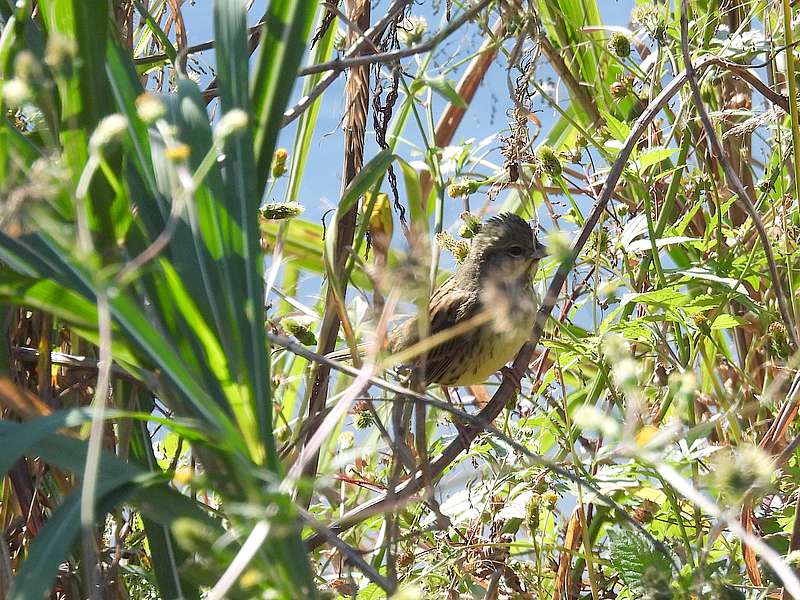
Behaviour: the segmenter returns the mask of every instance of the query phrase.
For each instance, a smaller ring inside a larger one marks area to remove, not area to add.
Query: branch
[[[344,55],[346,60],[362,53],[366,47],[374,44],[381,36],[390,22],[400,11],[404,10],[406,5],[412,0],[394,0],[383,17],[373,26],[367,29],[350,47]],[[301,115],[338,77],[343,71],[331,71],[321,79],[319,83],[306,95],[301,98],[296,105],[285,111],[281,127],[285,127]]]
[[[683,8],[681,14],[681,44],[684,61],[686,67],[685,76],[689,84],[697,112],[709,141],[709,146],[715,156],[721,164],[728,180],[735,191],[741,204],[752,220],[757,232],[766,257],[780,313],[786,326],[791,332],[794,349],[800,348],[800,338],[787,304],[786,296],[764,225],[749,195],[725,153],[703,102],[697,78],[696,67],[692,64],[688,43],[688,32],[687,1],[683,0]]]
[[[166,60],[170,57],[165,53],[159,53],[136,58],[135,57],[134,62],[136,66],[146,66]],[[190,46],[181,51],[186,55],[197,53],[209,50],[214,48],[216,43],[214,39]],[[247,30],[249,34],[255,33],[263,24],[263,20]]]
[[[50,352],[50,359],[52,364],[77,369],[93,371],[97,371],[100,366],[100,361],[82,356],[78,356],[60,352]],[[13,346],[11,350],[14,358],[25,364],[36,365],[40,357],[40,353],[38,349],[30,347]],[[111,373],[114,376],[121,377],[136,382],[152,382],[156,380],[156,376],[153,372],[141,371],[142,377],[138,377],[116,364],[112,364]]]

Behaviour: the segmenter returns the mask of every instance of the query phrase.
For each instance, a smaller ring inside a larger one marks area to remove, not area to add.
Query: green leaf
[[[711,330],[729,329],[747,323],[747,321],[740,317],[724,313],[716,316],[710,327]]]
[[[630,126],[616,118],[606,111],[600,110],[601,115],[603,116],[606,122],[606,126],[610,134],[618,141],[624,143],[630,134]]]
[[[165,33],[160,27],[149,11],[146,5],[139,0],[134,0],[134,4],[147,26],[150,32],[158,41],[163,48],[171,63],[176,65],[177,52],[174,46]]]
[[[669,559],[651,547],[650,543],[637,532],[619,527],[613,527],[608,530],[607,534],[610,541],[611,563],[618,572],[629,589],[636,594],[641,595],[652,589],[649,585],[655,581],[662,578],[668,583],[672,576],[672,567]]]
[[[60,133],[65,163],[70,170],[73,183],[77,184],[88,158],[88,137],[103,116],[107,115],[113,105],[104,65],[106,42],[110,20],[109,4],[105,2],[86,2],[82,0],[42,0],[39,7],[49,34],[57,33],[76,42],[77,47],[76,68],[71,75],[57,79],[61,109],[62,127]],[[104,179],[97,177],[90,188],[88,221],[95,238],[95,244],[104,249],[110,249],[115,244],[112,212],[113,194]],[[61,207],[64,212],[71,209],[65,201]]]
[[[160,476],[155,476],[104,452],[101,456],[95,500],[99,514],[103,514],[129,497],[134,504],[141,503],[142,512],[161,522],[171,522],[180,514],[202,522],[221,535],[222,531],[218,524],[192,501],[169,488]],[[17,574],[13,599],[41,598],[50,588],[60,565],[65,559],[80,534],[80,491],[76,491],[64,500],[31,545],[26,559]],[[42,430],[57,425],[60,418],[65,423],[78,418],[80,412],[70,411],[28,423],[0,422],[0,439],[10,440],[26,438],[32,424],[40,421],[44,422],[35,441],[24,451],[29,455],[41,457],[44,461],[66,471],[81,474],[86,460],[87,446],[85,441],[54,435],[40,436]]]
[[[288,103],[318,4],[317,0],[273,0],[269,4],[263,27],[260,49],[252,84],[251,93],[255,122],[254,137],[257,174],[256,189],[261,190],[266,182],[270,170],[274,148],[283,118],[283,112]]]
[[[437,77],[425,77],[415,80],[413,87],[418,88],[425,86],[429,87],[435,92],[455,106],[461,108],[467,108],[467,104],[460,96],[452,83],[442,76]]]
[[[656,147],[647,150],[638,155],[636,159],[639,172],[643,172],[647,168],[669,158],[673,155],[678,152],[678,148],[660,148]]]
[[[229,274],[232,278],[231,287],[226,290],[233,320],[224,326],[233,333],[232,371],[236,373],[237,386],[227,395],[255,462],[262,463],[265,459],[273,470],[279,470],[279,461],[273,447],[269,373],[263,324],[263,302],[264,294],[262,253],[259,245],[258,218],[259,194],[251,128],[247,127],[229,136],[225,144],[224,176],[227,192],[223,197],[224,207],[239,225],[230,236],[225,236],[226,254],[234,255],[236,259]],[[217,69],[222,108],[225,113],[234,110],[251,111],[248,87],[248,49],[245,5],[237,0],[217,0],[214,4],[214,22],[217,39]]]

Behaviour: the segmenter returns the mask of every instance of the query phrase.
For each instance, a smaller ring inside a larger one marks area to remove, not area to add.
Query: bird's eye
[[[517,258],[523,256],[524,252],[523,248],[519,246],[514,246],[508,249],[508,254],[513,257]]]

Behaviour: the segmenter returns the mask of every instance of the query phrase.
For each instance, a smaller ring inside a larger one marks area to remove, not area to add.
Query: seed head
[[[774,322],[769,325],[767,333],[770,339],[770,344],[773,351],[779,358],[787,358],[791,353],[791,348],[789,344],[788,333],[786,326],[778,322]]]
[[[365,429],[373,425],[374,421],[372,413],[368,410],[363,410],[357,413],[354,424],[357,429]]]
[[[441,247],[450,251],[454,256],[457,262],[462,263],[469,253],[469,245],[464,241],[456,241],[449,233],[441,232],[435,235],[437,242]]]
[[[262,206],[261,211],[262,217],[269,220],[278,220],[294,218],[298,216],[304,212],[304,208],[301,204],[294,202],[282,202],[280,203],[269,203]]]
[[[103,151],[102,149],[114,142],[118,141],[127,129],[127,120],[123,115],[115,113],[107,116],[101,120],[92,134],[89,141],[90,150],[95,153]]]
[[[315,335],[307,326],[292,318],[288,317],[282,319],[280,323],[284,330],[306,346],[311,346],[316,345],[317,341]]]
[[[538,161],[539,168],[543,172],[551,177],[556,177],[562,174],[562,168],[560,160],[554,150],[550,147],[546,145],[542,145],[536,152],[536,157]]]
[[[481,222],[476,216],[469,212],[465,212],[460,215],[463,223],[459,231],[460,236],[467,239],[471,239],[481,231]]]
[[[765,492],[769,486],[774,469],[774,465],[769,455],[758,446],[746,445],[738,448],[733,452],[721,454],[716,458],[716,464],[711,468],[712,484],[720,498],[729,503],[738,503],[748,491],[752,491],[757,494]]]
[[[397,30],[398,39],[404,46],[411,46],[420,42],[427,31],[428,27],[427,21],[423,16],[411,15],[401,23]]]
[[[631,46],[629,38],[620,32],[614,32],[611,37],[608,44],[608,48],[620,58],[625,58],[629,56],[631,51]]]
[[[619,81],[614,81],[610,86],[610,92],[612,96],[616,99],[621,99],[627,96],[629,91],[627,86],[623,82]]]

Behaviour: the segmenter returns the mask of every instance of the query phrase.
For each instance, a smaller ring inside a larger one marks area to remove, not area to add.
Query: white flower
[[[20,79],[16,78],[12,78],[3,84],[3,95],[7,103],[11,106],[16,108],[21,106],[31,98],[32,94],[28,85]]]
[[[127,129],[127,120],[123,115],[114,113],[102,119],[91,136],[89,142],[90,151],[94,153],[101,151],[103,147],[117,140]]]
[[[157,97],[150,93],[143,93],[136,99],[135,103],[138,115],[146,124],[151,124],[164,116],[166,112],[166,108],[163,102]]]
[[[248,116],[246,112],[237,108],[229,111],[221,118],[214,130],[214,137],[219,141],[223,140],[229,136],[238,132],[245,128],[248,122]]]

